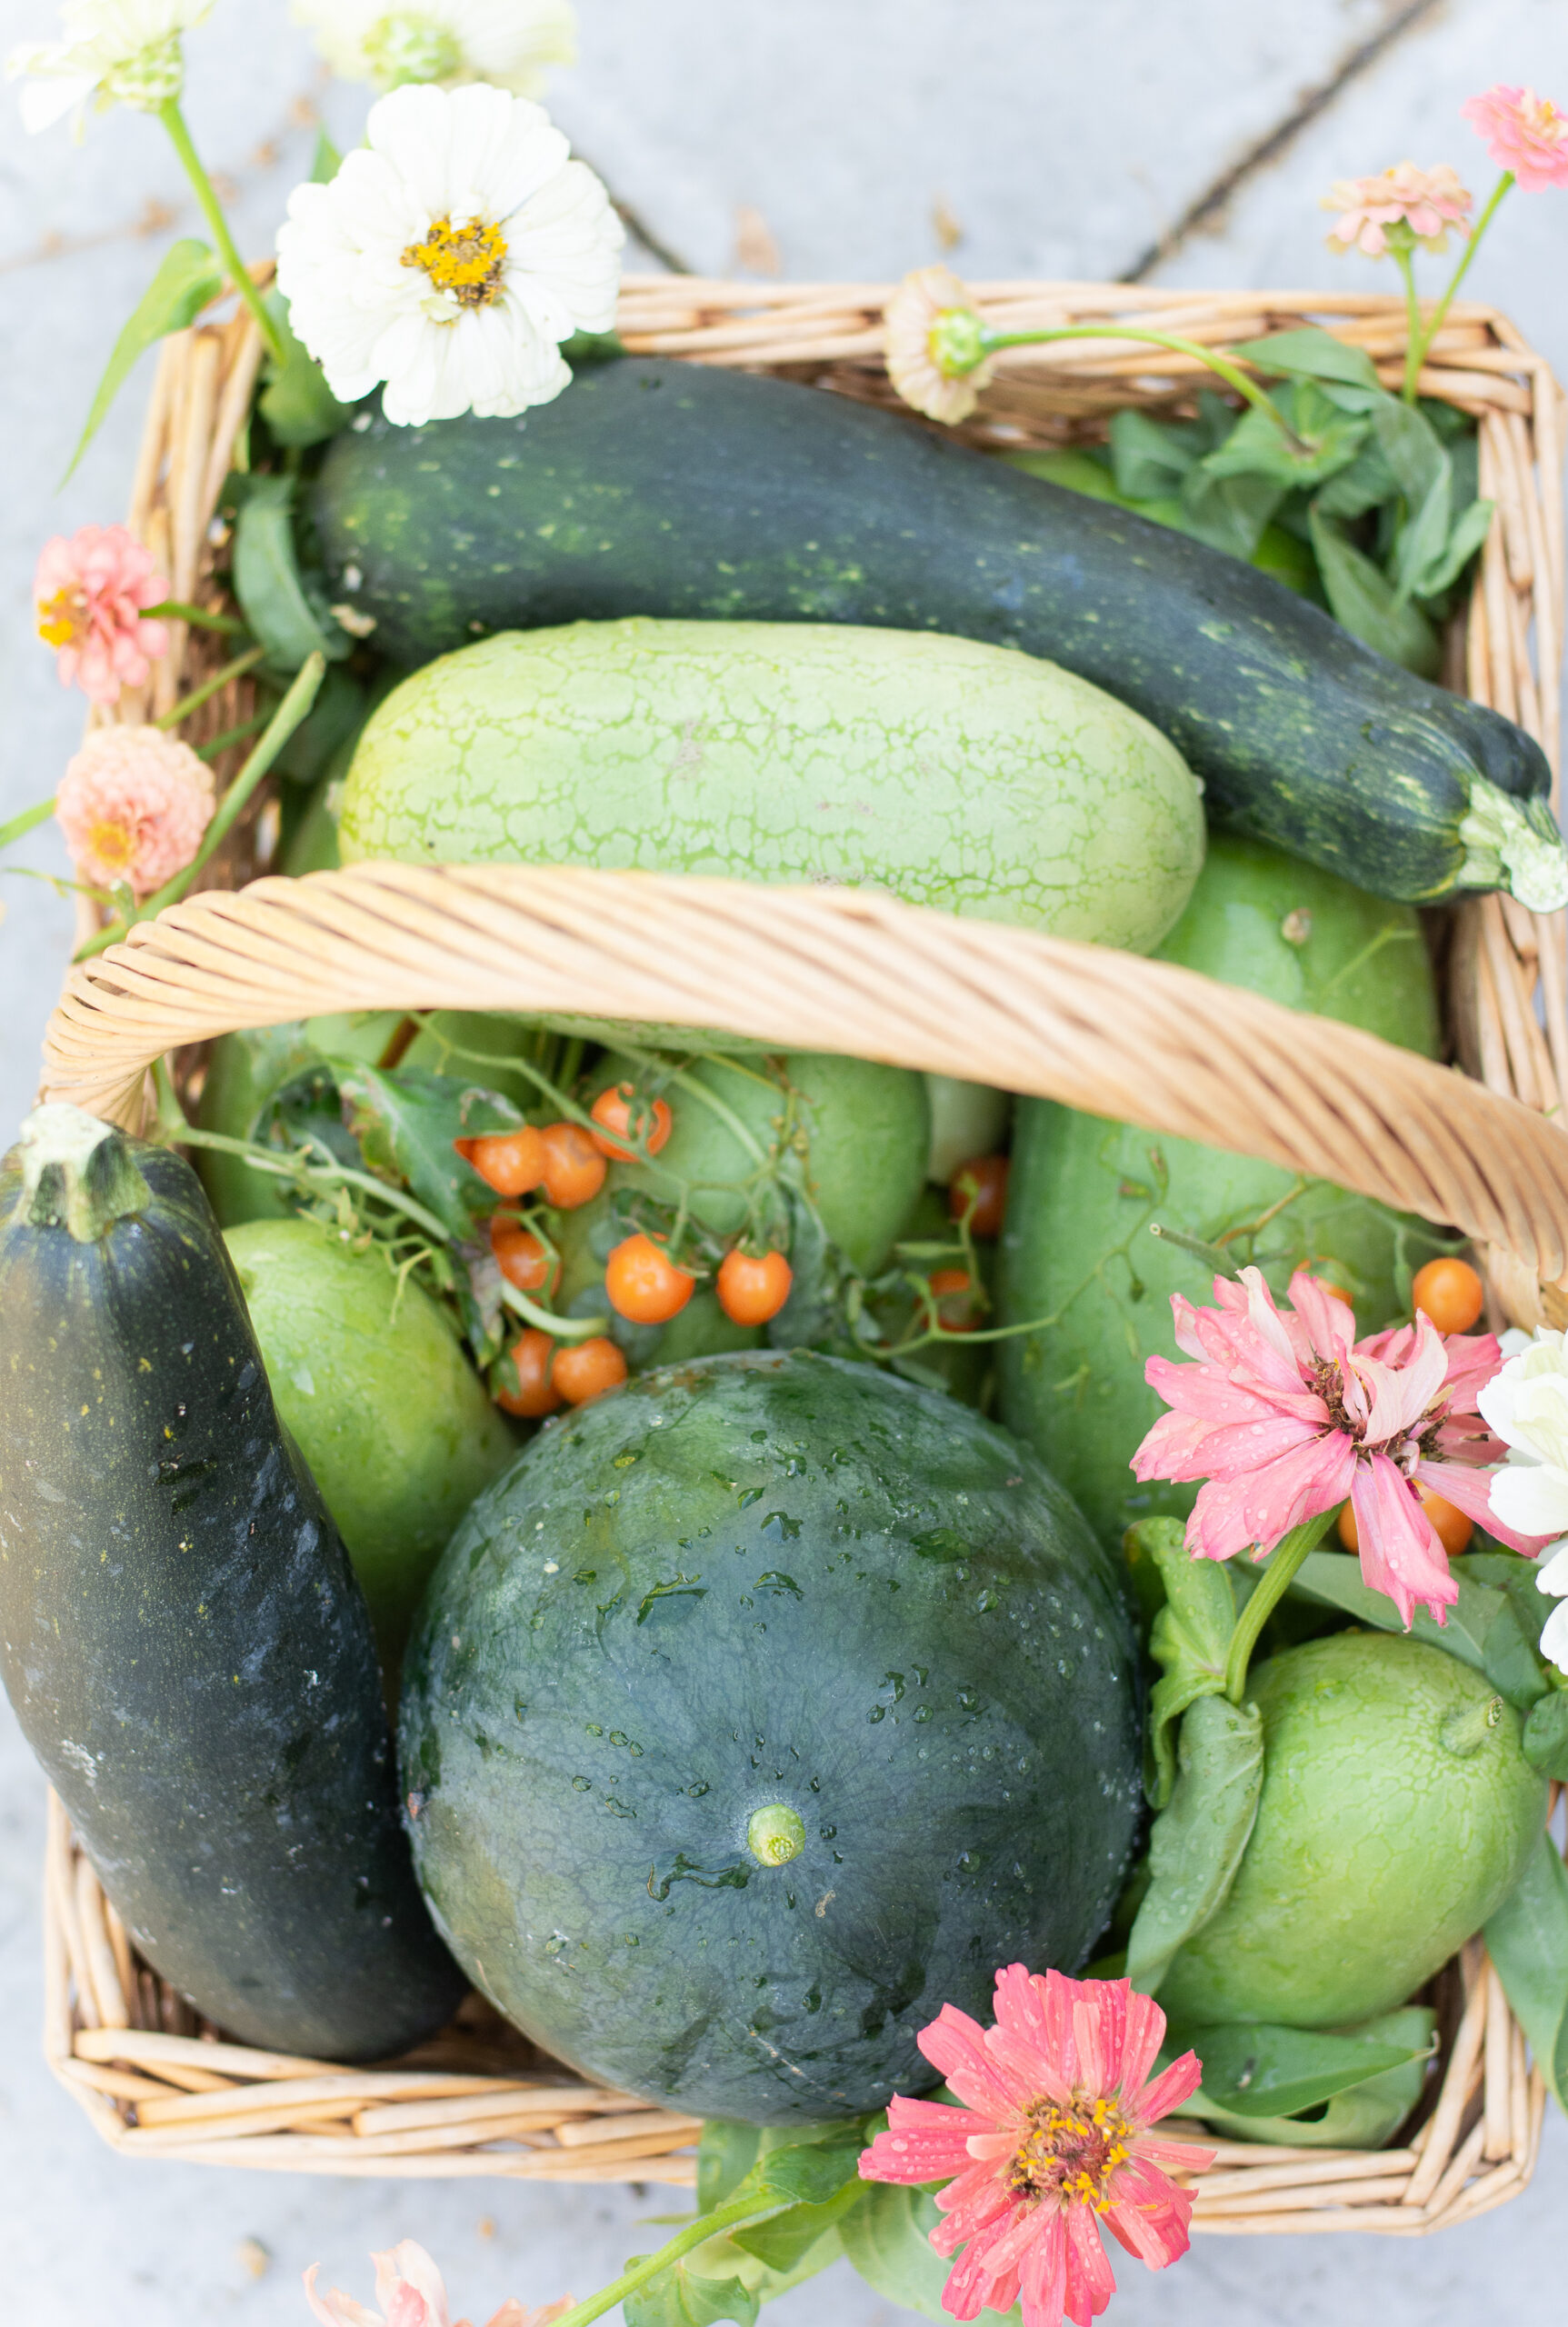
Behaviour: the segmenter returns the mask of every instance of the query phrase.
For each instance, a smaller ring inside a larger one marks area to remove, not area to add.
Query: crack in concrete
[[[1292,112],[1250,147],[1207,186],[1116,280],[1130,284],[1140,282],[1183,246],[1193,235],[1222,213],[1236,192],[1260,170],[1282,155],[1302,130],[1324,113],[1343,91],[1377,62],[1406,35],[1437,14],[1445,0],[1408,0],[1379,30],[1344,55],[1327,79],[1304,94]]]

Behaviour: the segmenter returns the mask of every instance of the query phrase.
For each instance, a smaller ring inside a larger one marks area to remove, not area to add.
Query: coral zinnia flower
[[[75,864],[87,882],[104,887],[127,884],[138,900],[156,891],[193,861],[215,811],[213,773],[188,745],[152,726],[112,725],[93,731],[68,764],[55,801],[55,813]]]
[[[991,379],[992,365],[979,362],[981,321],[967,286],[947,267],[934,265],[908,275],[884,309],[886,369],[893,385],[903,400],[928,417],[949,424],[966,418],[976,407],[979,391]]]
[[[1398,224],[1408,225],[1415,241],[1434,253],[1445,250],[1451,226],[1468,235],[1473,197],[1449,165],[1423,171],[1407,160],[1377,175],[1337,181],[1319,206],[1339,214],[1328,246],[1342,254],[1354,247],[1373,258],[1387,252],[1386,228]]]
[[[1179,1294],[1172,1297],[1177,1345],[1200,1363],[1185,1367],[1156,1355],[1146,1362],[1145,1379],[1174,1410],[1155,1422],[1131,1464],[1139,1479],[1205,1480],[1186,1528],[1186,1546],[1194,1555],[1224,1560],[1251,1546],[1270,1548],[1293,1528],[1351,1500],[1364,1581],[1395,1603],[1408,1629],[1415,1605],[1423,1603],[1439,1621],[1459,1594],[1440,1541],[1418,1497],[1420,1482],[1512,1547],[1533,1556],[1546,1538],[1517,1534],[1500,1523],[1489,1505],[1490,1471],[1506,1451],[1478,1414],[1477,1395],[1503,1362],[1495,1336],[1440,1335],[1427,1317],[1353,1344],[1353,1315],[1320,1281],[1298,1272],[1289,1286],[1294,1314],[1279,1311],[1259,1270],[1248,1266],[1237,1281],[1215,1277],[1216,1309],[1195,1308]]]
[[[947,2284],[943,2306],[958,2320],[974,2320],[983,2305],[1005,2313],[1022,2297],[1024,2327],[1060,2327],[1064,2315],[1083,2327],[1106,2308],[1115,2283],[1097,2228],[1102,2220],[1127,2251],[1155,2270],[1179,2258],[1188,2246],[1192,2196],[1158,2170],[1163,2165],[1203,2172],[1213,2160],[1209,2149],[1153,2137],[1148,2129],[1197,2090],[1202,2066],[1190,2051],[1151,2083],[1147,2081],[1166,2030],[1164,2012],[1127,1982],[1076,1982],[1053,1970],[1038,1976],[1016,1963],[995,1975],[995,2024],[988,2030],[949,2004],[916,2040],[963,2106],[894,2096],[887,2126],[860,2159],[862,2179],[915,2185],[954,2176],[935,2200],[944,2218],[930,2234],[940,2254],[964,2250]]]
[[[313,2316],[325,2327],[453,2327],[443,2277],[429,2255],[415,2241],[404,2240],[390,2250],[371,2255],[375,2267],[375,2298],[383,2309],[377,2313],[335,2288],[321,2297],[315,2289],[320,2264],[311,2265],[303,2277]],[[487,2327],[544,2327],[573,2307],[573,2297],[567,2296],[554,2303],[529,2311],[512,2298],[494,2314]],[[467,2321],[458,2321],[454,2327],[468,2327]]]
[[[169,634],[164,623],[145,620],[142,610],[167,598],[167,584],[156,574],[152,556],[125,526],[83,527],[72,537],[56,536],[45,544],[35,570],[34,588],[38,634],[55,651],[61,684],[78,684],[94,704],[114,705],[124,685],[140,685],[149,675],[152,660],[166,652]]]
[[[1485,141],[1493,159],[1511,174],[1526,192],[1568,186],[1568,114],[1527,88],[1499,85],[1465,103],[1461,109],[1462,115]]]

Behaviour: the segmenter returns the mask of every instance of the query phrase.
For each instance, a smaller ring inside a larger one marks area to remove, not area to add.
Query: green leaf
[[[328,440],[347,425],[353,408],[339,402],[327,385],[324,372],[291,330],[288,303],[275,291],[265,302],[279,331],[285,352],[283,361],[268,356],[265,385],[259,398],[259,408],[275,440],[284,446],[305,447]]]
[[[721,2280],[700,2276],[685,2260],[672,2264],[624,2300],[623,2315],[627,2327],[711,2327],[711,2322],[725,2320],[738,2322],[738,2327],[754,2327],[760,2299],[736,2277]]]
[[[1451,588],[1473,556],[1481,549],[1490,530],[1495,505],[1491,500],[1472,500],[1454,522],[1442,554],[1418,578],[1414,585],[1418,594],[1432,599]]]
[[[119,335],[95,396],[84,430],[61,484],[68,481],[135,363],[147,347],[171,333],[187,328],[223,287],[225,273],[210,248],[201,241],[187,237],[175,243],[165,255],[150,286]]]
[[[1183,1721],[1178,1747],[1178,1774],[1169,1805],[1155,1821],[1149,1840],[1152,1879],[1133,1927],[1127,1948],[1126,1974],[1136,1989],[1155,1993],[1179,1948],[1205,1927],[1227,1897],[1255,1821],[1264,1770],[1262,1718],[1255,1705],[1233,1706],[1223,1695],[1203,1694],[1192,1703]]]
[[[1453,1563],[1460,1595],[1441,1627],[1424,1609],[1417,1609],[1410,1629],[1412,1636],[1480,1671],[1518,1711],[1527,1712],[1548,1690],[1536,1652],[1523,1633],[1506,1588],[1475,1580],[1476,1558]],[[1303,1564],[1291,1589],[1301,1597],[1338,1609],[1375,1628],[1392,1633],[1406,1630],[1393,1602],[1363,1583],[1357,1560],[1342,1554],[1314,1553]]]
[[[1189,473],[1181,489],[1178,524],[1192,536],[1240,559],[1251,561],[1267,524],[1289,490],[1273,474],[1254,471],[1218,474],[1208,464],[1223,456],[1216,453]]]
[[[839,2139],[794,2143],[760,2157],[753,2172],[760,2193],[816,2207],[835,2197],[848,2184],[857,2184],[859,2159],[865,2145],[857,2122],[849,2142]]]
[[[801,2203],[761,2223],[732,2232],[734,2244],[782,2276],[794,2270],[837,2225],[857,2200],[862,2186],[857,2171],[853,2180],[846,2180],[830,2198],[819,2203]]]
[[[1312,540],[1332,612],[1341,624],[1367,645],[1419,675],[1434,678],[1440,664],[1440,649],[1435,632],[1416,606],[1398,604],[1393,586],[1374,563],[1347,543],[1314,504],[1310,513]]]
[[[1484,1942],[1502,1980],[1512,2010],[1522,2025],[1536,2062],[1561,2106],[1568,2111],[1568,1873],[1549,1835],[1543,1836],[1518,1885],[1484,1927]]]
[[[1198,1696],[1223,1693],[1225,1658],[1236,1616],[1233,1581],[1228,1565],[1193,1558],[1184,1548],[1183,1522],[1167,1518],[1142,1522],[1127,1533],[1125,1555],[1136,1568],[1152,1563],[1161,1576],[1166,1602],[1154,1617],[1150,1638],[1150,1653],[1164,1671],[1153,1692],[1149,1729],[1152,1772],[1147,1790],[1153,1806],[1162,1810],[1170,1800],[1176,1771],[1174,1724]]]
[[[1399,491],[1412,509],[1418,507],[1439,483],[1452,476],[1448,455],[1424,414],[1394,397],[1385,397],[1373,414],[1372,428]]]
[[[924,2189],[873,2182],[863,2185],[859,2202],[840,2225],[844,2249],[851,2263],[866,2283],[886,2301],[952,2327],[951,2314],[943,2308],[943,2293],[955,2265],[953,2258],[940,2257],[929,2244],[929,2233],[941,2219],[933,2193]],[[1022,2313],[1015,2308],[1005,2318],[1016,2327]],[[985,2327],[993,2327],[999,2315],[987,2312]]]
[[[1316,508],[1323,517],[1353,519],[1397,496],[1398,484],[1374,436],[1369,434],[1360,446],[1353,462],[1327,483],[1315,496]]]
[[[704,2122],[697,2150],[697,2213],[710,2212],[731,2194],[756,2162],[764,2136],[758,2127],[713,2118]]]
[[[1114,414],[1109,432],[1116,489],[1134,500],[1158,499],[1177,494],[1196,458],[1196,450],[1183,435],[1130,407]]]
[[[249,479],[236,515],[232,582],[248,628],[265,651],[268,668],[292,675],[316,651],[331,661],[344,659],[352,650],[351,639],[332,617],[322,592],[307,584],[299,565],[293,522],[294,478],[259,474]]]
[[[1266,2023],[1244,2023],[1182,2030],[1167,2041],[1167,2050],[1195,2050],[1203,2065],[1203,2092],[1208,2100],[1241,2117],[1285,2117],[1315,2106],[1412,2061],[1430,2058],[1432,2047],[1429,2036],[1411,2042],[1393,2042],[1361,2032],[1331,2033]]]
[[[359,1144],[367,1170],[403,1184],[460,1240],[472,1237],[476,1223],[495,1210],[495,1193],[453,1145],[455,1140],[516,1127],[524,1120],[519,1110],[499,1094],[411,1066],[386,1073],[360,1061],[339,1057],[326,1062],[336,1081],[349,1130]]]
[[[1373,363],[1364,351],[1345,345],[1320,327],[1309,326],[1233,345],[1228,352],[1269,374],[1330,383],[1361,391],[1365,400],[1361,408],[1372,410],[1374,400],[1386,397]]]
[[[1525,1757],[1546,1777],[1568,1783],[1568,1691],[1552,1690],[1532,1707],[1524,1725],[1522,1743]]]
[[[1307,488],[1322,483],[1350,465],[1367,434],[1366,421],[1337,414],[1314,396],[1311,405],[1302,397],[1293,400],[1301,415],[1291,422],[1299,443],[1293,446],[1281,424],[1253,406],[1240,419],[1224,444],[1207,455],[1202,465],[1205,474],[1217,478],[1245,475],[1269,480],[1280,488],[1280,497],[1293,487]]]
[[[1425,2008],[1407,2006],[1347,2032],[1363,2041],[1394,2045],[1405,2050],[1405,2062],[1336,2095],[1308,2115],[1268,2118],[1244,2115],[1220,2103],[1202,2089],[1183,2105],[1183,2113],[1203,2118],[1221,2132],[1229,2132],[1251,2142],[1310,2148],[1376,2149],[1387,2142],[1415,2106],[1423,2092],[1436,2014]]]
[[[342,165],[342,156],[325,130],[319,130],[312,167],[310,183],[320,185],[329,183],[336,175]]]

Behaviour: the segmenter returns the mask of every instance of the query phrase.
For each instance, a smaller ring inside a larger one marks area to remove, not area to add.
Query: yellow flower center
[[[409,245],[402,255],[402,265],[423,268],[437,289],[451,295],[462,307],[474,307],[491,303],[500,293],[507,245],[498,225],[484,224],[477,216],[455,227],[449,217],[433,222],[423,243]]]
[[[50,647],[58,648],[73,644],[85,628],[86,600],[83,591],[67,586],[62,588],[53,600],[37,604],[38,634]]]
[[[1090,2100],[1076,2096],[1064,2107],[1049,2101],[1036,2102],[1028,2112],[1029,2130],[1014,2156],[1007,2176],[1009,2192],[1023,2199],[1037,2199],[1055,2192],[1063,2202],[1082,2202],[1103,2213],[1111,2202],[1110,2183],[1114,2171],[1129,2156],[1132,2128],[1114,2100],[1102,2097]]]
[[[125,869],[132,862],[135,852],[135,834],[122,823],[101,820],[92,825],[90,832],[90,848],[94,861],[111,874]]]

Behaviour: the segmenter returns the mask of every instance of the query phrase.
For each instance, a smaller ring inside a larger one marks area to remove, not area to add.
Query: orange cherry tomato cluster
[[[1484,1304],[1484,1291],[1478,1272],[1458,1258],[1440,1258],[1424,1264],[1416,1273],[1413,1284],[1413,1310],[1427,1316],[1440,1333],[1466,1333],[1480,1319]]]
[[[637,1148],[623,1143],[641,1137],[648,1155],[657,1155],[668,1143],[674,1126],[671,1107],[662,1099],[638,1101],[634,1084],[623,1084],[602,1091],[590,1111],[599,1129],[590,1134],[596,1150],[609,1160],[629,1162],[637,1160]]]
[[[562,1344],[540,1329],[528,1329],[519,1338],[509,1353],[519,1383],[516,1392],[502,1389],[495,1401],[508,1413],[528,1419],[543,1418],[566,1404],[584,1404],[624,1383],[627,1377],[626,1360],[614,1343],[601,1335],[573,1344]]]
[[[967,1217],[971,1233],[987,1241],[1000,1236],[1005,1214],[1010,1160],[1002,1154],[990,1154],[960,1164],[948,1183],[948,1204],[950,1216],[960,1223]]]
[[[1473,1533],[1473,1523],[1468,1515],[1417,1481],[1418,1499],[1447,1555],[1456,1557],[1464,1552]],[[1338,1537],[1346,1550],[1353,1553],[1359,1552],[1359,1533],[1352,1507],[1347,1502],[1337,1522]]]
[[[563,1211],[578,1208],[593,1200],[604,1184],[608,1164],[589,1134],[577,1124],[563,1121],[539,1128],[531,1125],[454,1142],[455,1147],[484,1182],[504,1197],[516,1197],[542,1187],[547,1203]]]
[[[758,1327],[770,1322],[786,1304],[793,1284],[793,1270],[784,1253],[773,1248],[760,1254],[746,1253],[737,1245],[725,1255],[717,1273],[716,1293],[724,1313],[734,1323],[744,1327]]]
[[[630,1322],[644,1325],[664,1324],[681,1313],[695,1290],[696,1275],[674,1264],[664,1249],[644,1233],[635,1233],[616,1245],[609,1255],[605,1270],[605,1295],[617,1313]]]

